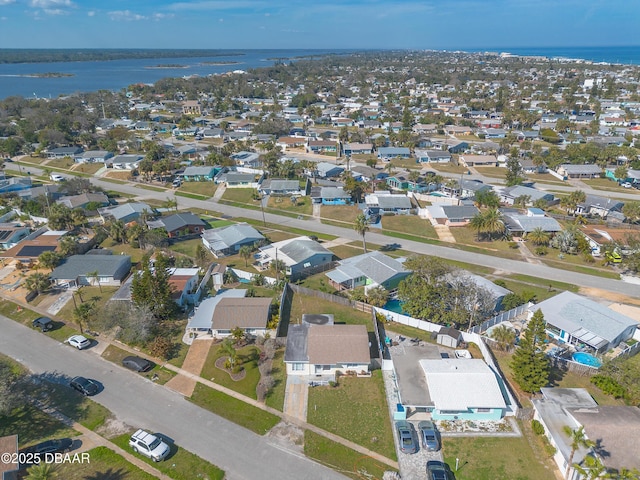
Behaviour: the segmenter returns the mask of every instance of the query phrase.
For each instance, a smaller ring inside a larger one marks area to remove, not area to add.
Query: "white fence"
[[[438,332],[443,325],[434,324],[430,322],[418,319],[395,312],[390,311],[379,307],[374,307],[375,312],[385,317],[388,321],[392,321],[430,332]]]
[[[451,205],[456,206],[460,204],[460,199],[453,197],[431,195],[419,193],[409,192],[408,195],[420,201],[429,202],[434,205]]]
[[[502,322],[507,321],[520,315],[527,311],[534,304],[528,303],[519,306],[513,309],[503,312],[486,321],[479,325],[472,327],[470,331],[473,333],[482,333],[486,331],[493,326]]]
[[[233,274],[238,278],[242,280],[253,281],[254,277],[259,274],[244,271],[234,268],[230,268]],[[266,277],[265,275],[264,280],[266,284],[273,285],[276,283],[276,279],[272,277]]]

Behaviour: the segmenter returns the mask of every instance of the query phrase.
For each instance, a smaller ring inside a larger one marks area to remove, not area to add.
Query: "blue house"
[[[379,147],[377,156],[384,161],[388,161],[394,158],[410,158],[411,152],[409,148],[405,147]]]
[[[415,152],[417,163],[449,163],[452,157],[451,153],[447,151],[435,150],[416,150]]]
[[[184,181],[213,181],[215,176],[221,169],[220,167],[206,166],[190,166],[184,169],[183,177]]]
[[[351,203],[351,195],[344,191],[343,187],[321,187],[320,191],[321,201],[322,205],[347,205]]]

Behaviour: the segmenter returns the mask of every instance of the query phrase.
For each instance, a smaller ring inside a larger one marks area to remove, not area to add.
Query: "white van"
[[[51,174],[50,177],[51,180],[55,182],[61,182],[65,180],[65,177],[61,176],[63,175],[55,174]]]

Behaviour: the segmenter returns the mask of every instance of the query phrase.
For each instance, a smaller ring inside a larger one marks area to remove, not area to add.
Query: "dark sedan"
[[[33,328],[35,328],[39,329],[43,332],[46,332],[53,329],[54,328],[54,324],[52,320],[50,318],[46,317],[39,317],[34,320],[33,320],[32,324]]]
[[[91,396],[96,394],[99,390],[99,386],[95,381],[79,376],[72,378],[70,386],[79,392],[86,396]]]
[[[413,432],[413,429],[410,423],[405,421],[396,422],[396,428],[400,450],[404,453],[408,454],[412,454],[417,452],[417,446]]]
[[[448,466],[444,463],[440,461],[428,461],[426,467],[427,475],[429,480],[450,480],[451,476],[449,472]]]
[[[124,367],[137,372],[145,372],[150,370],[154,367],[153,363],[143,358],[136,356],[127,356],[122,360],[122,364]]]

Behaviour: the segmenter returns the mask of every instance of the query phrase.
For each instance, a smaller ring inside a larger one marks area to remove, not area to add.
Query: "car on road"
[[[91,345],[91,341],[84,336],[82,335],[73,335],[67,339],[67,343],[72,346],[75,347],[80,350],[87,348]]]
[[[412,454],[417,452],[417,444],[415,440],[413,429],[412,425],[408,422],[404,421],[397,421],[396,424],[396,429],[398,436],[398,440],[401,452],[408,454]]]
[[[625,182],[621,184],[623,186],[621,187],[628,188],[632,188],[633,185],[629,182]]]
[[[39,329],[43,332],[46,332],[51,330],[55,327],[54,326],[53,320],[47,317],[39,317],[35,319],[34,319],[32,323],[33,328],[35,328]]]
[[[65,453],[71,450],[73,443],[72,439],[68,438],[63,438],[61,439],[54,439],[42,442],[32,446],[28,447],[22,451],[25,453],[31,453],[41,455],[48,453]]]
[[[71,387],[86,396],[92,396],[99,392],[99,385],[94,381],[81,376],[76,376],[71,380],[70,385]]]
[[[422,445],[423,449],[430,451],[438,451],[440,448],[440,444],[436,430],[435,426],[432,421],[425,420],[418,423],[418,427],[419,435]]]
[[[124,367],[137,372],[146,372],[154,367],[153,363],[143,358],[136,356],[127,356],[122,360],[122,364]]]
[[[426,470],[427,474],[427,478],[430,480],[450,480],[449,471],[446,464],[440,461],[431,460],[427,462]]]
[[[156,462],[163,460],[170,454],[170,447],[156,435],[154,435],[139,428],[129,439],[129,446],[132,448],[134,452],[139,453],[151,459]]]

